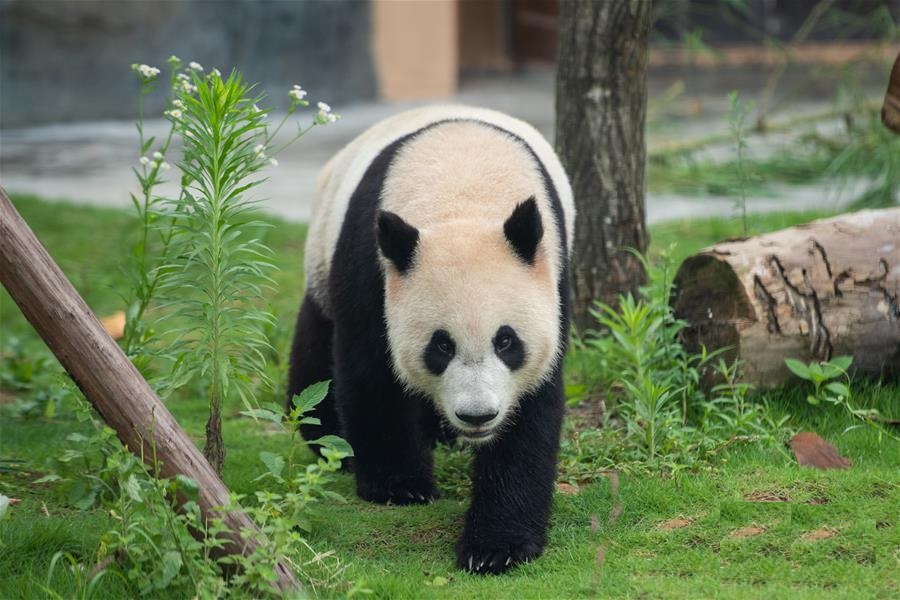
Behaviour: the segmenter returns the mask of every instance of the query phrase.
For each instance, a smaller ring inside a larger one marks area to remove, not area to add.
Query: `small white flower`
[[[253,104],[252,107],[252,109],[254,113],[258,113],[262,111],[262,110],[257,104]]]
[[[181,119],[182,115],[182,111],[178,109],[172,109],[174,110],[164,111],[164,116],[166,116],[176,120]]]
[[[331,108],[327,103],[323,102],[319,102],[318,101],[317,106],[321,112],[328,113],[329,113],[333,110]]]
[[[139,160],[140,164],[144,165],[148,165],[150,163],[150,159],[149,158],[145,156],[141,156]]]
[[[184,133],[185,136],[191,138],[195,138],[195,134],[191,131],[189,130],[185,130]]]
[[[221,78],[221,73],[217,68],[213,68],[211,72],[214,75]]]
[[[254,148],[254,152],[258,155],[260,155],[264,154],[265,146],[264,144],[257,144]]]
[[[174,100],[173,101],[173,106],[174,106],[179,109],[183,109],[184,108],[184,104],[180,99],[176,99]]]
[[[157,151],[153,153],[153,157],[155,160],[159,160],[163,159],[163,155],[161,152]]]
[[[157,161],[151,161],[150,163],[150,167],[154,169],[158,167],[158,165]]]
[[[190,82],[190,76],[184,73],[179,73],[175,76],[178,80]]]
[[[268,161],[270,165],[277,167],[279,163],[278,163],[277,159],[273,158],[269,158]]]
[[[295,84],[289,92],[289,96],[293,101],[298,102],[302,101],[307,95],[307,91],[300,86]]]
[[[144,64],[136,64],[131,66],[144,80],[149,81],[154,79],[160,74],[160,69]]]
[[[170,168],[170,164],[164,161],[159,165],[162,170],[169,170]]]
[[[194,61],[190,61],[188,66],[191,70],[196,71],[202,72],[204,70],[202,65]]]

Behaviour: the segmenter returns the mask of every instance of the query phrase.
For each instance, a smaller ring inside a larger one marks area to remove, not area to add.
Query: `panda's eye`
[[[512,327],[508,325],[503,325],[497,331],[493,338],[493,344],[496,356],[511,370],[516,370],[524,365],[526,358],[526,349],[523,342]]]
[[[508,335],[500,335],[495,341],[495,348],[498,353],[502,353],[508,351],[512,347],[513,341],[512,337]]]
[[[455,356],[455,345],[453,339],[446,330],[440,329],[433,332],[430,340],[425,349],[424,356],[424,362],[427,369],[432,373],[436,375],[441,375]]]

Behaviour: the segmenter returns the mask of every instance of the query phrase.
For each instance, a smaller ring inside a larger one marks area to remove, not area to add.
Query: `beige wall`
[[[454,94],[457,88],[459,66],[458,45],[458,13],[457,0],[374,0],[372,5],[373,17],[373,48],[380,98],[387,100],[401,100],[444,97]]]

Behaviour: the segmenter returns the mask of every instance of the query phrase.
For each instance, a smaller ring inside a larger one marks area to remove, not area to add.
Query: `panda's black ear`
[[[512,214],[504,224],[504,234],[517,256],[530,265],[533,265],[538,245],[543,235],[543,227],[541,218],[534,196],[517,205]]]
[[[401,217],[392,212],[380,210],[378,213],[376,235],[379,247],[386,258],[390,260],[400,273],[404,274],[412,265],[413,260],[419,237],[418,230],[404,221]]]

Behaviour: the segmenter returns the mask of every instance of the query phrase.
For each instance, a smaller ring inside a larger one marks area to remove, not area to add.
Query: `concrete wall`
[[[288,88],[296,82],[308,89],[311,100],[325,100],[338,107],[349,100],[371,98],[376,96],[376,82],[371,49],[371,8],[368,0],[0,0],[0,127],[89,119],[134,118],[138,83],[129,66],[138,61],[164,68],[166,58],[172,54],[224,71],[235,66],[270,94],[269,106],[286,106]],[[152,99],[147,111],[161,111],[160,102]]]

